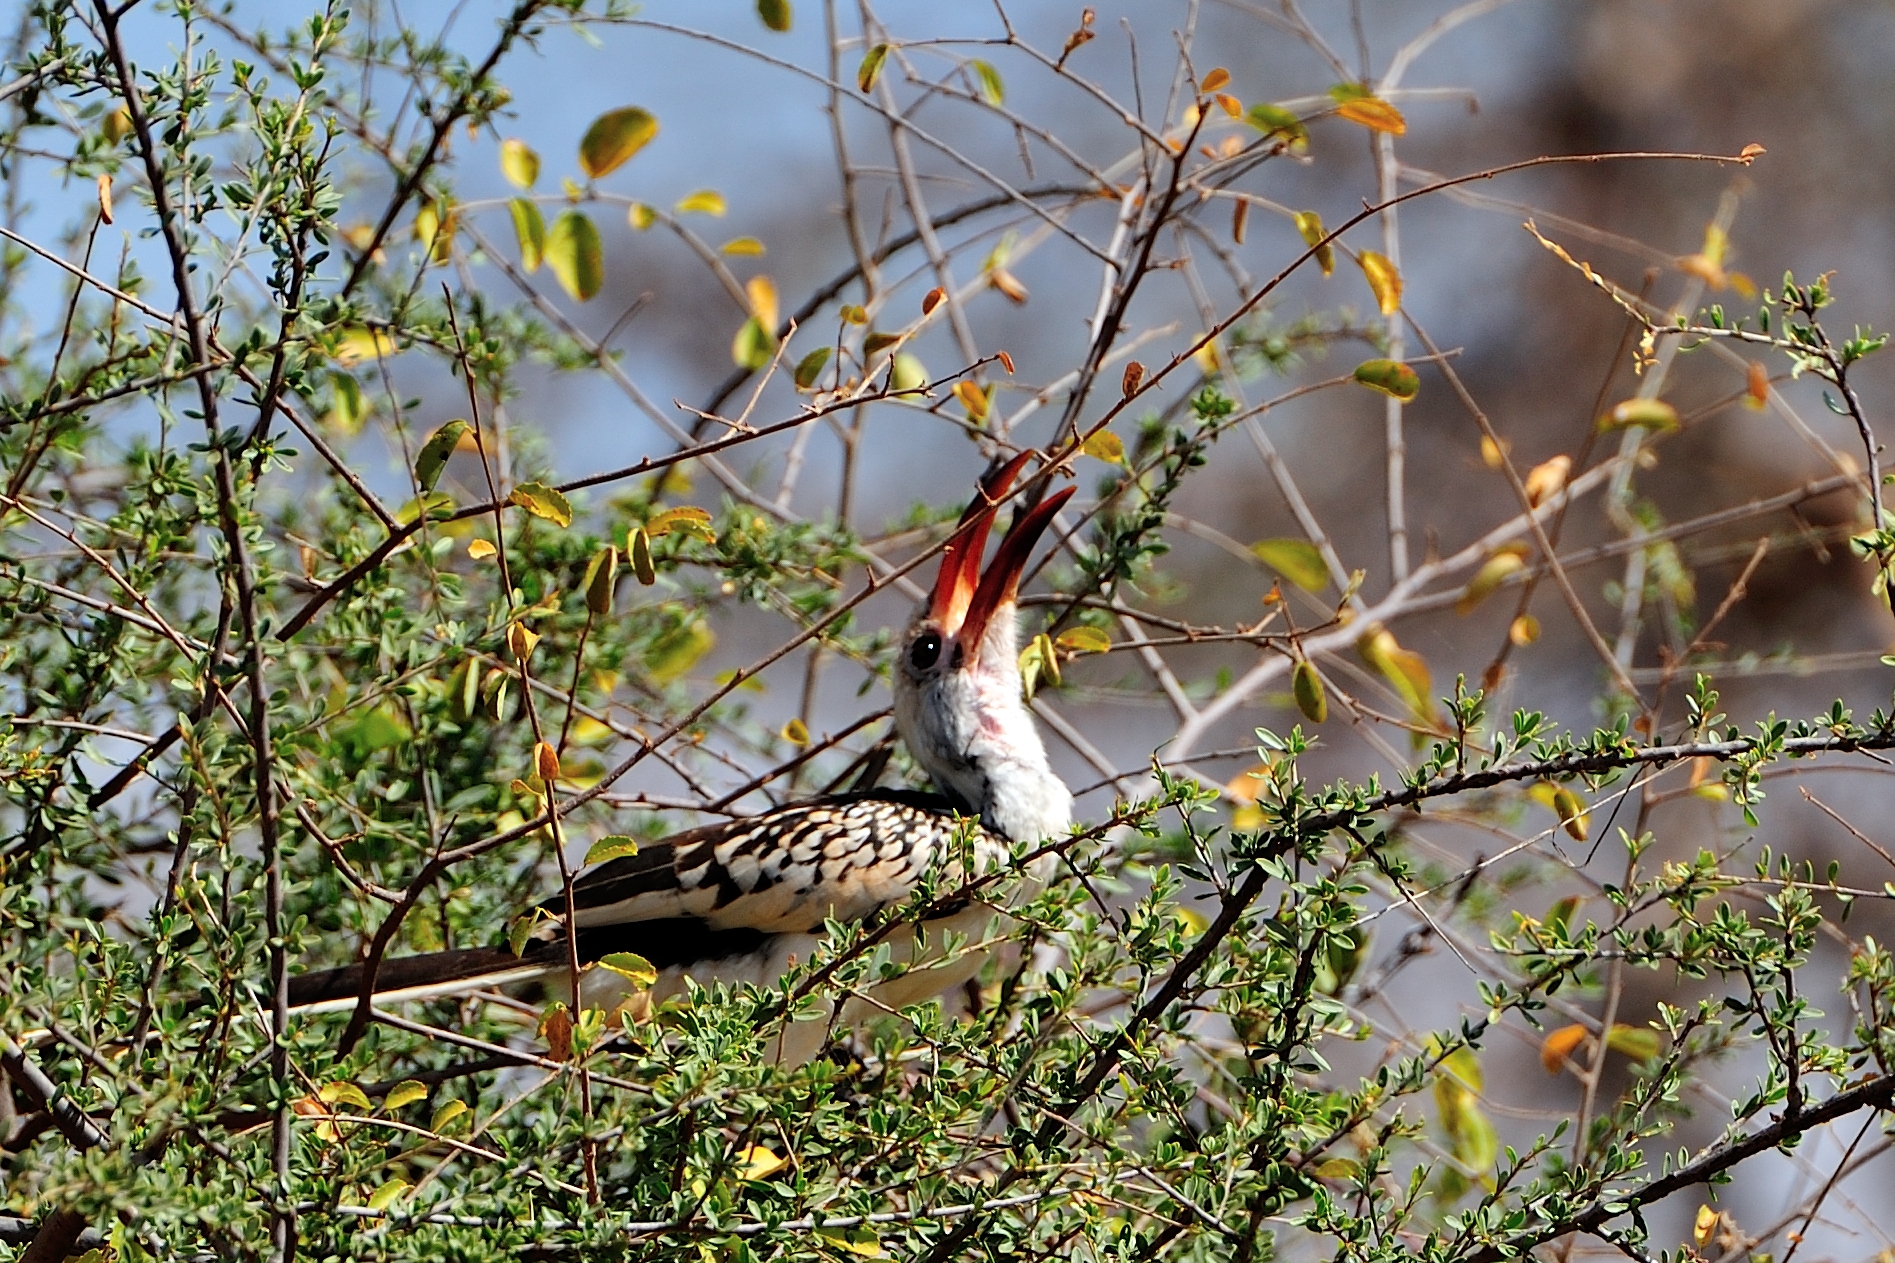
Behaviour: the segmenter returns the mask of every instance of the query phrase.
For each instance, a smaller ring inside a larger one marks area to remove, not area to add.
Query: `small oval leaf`
[[[1541,1058],[1543,1068],[1550,1074],[1558,1074],[1564,1065],[1587,1040],[1588,1036],[1584,1025],[1572,1024],[1549,1032],[1542,1041]]]
[[[1300,235],[1307,245],[1316,248],[1314,256],[1326,278],[1334,272],[1334,253],[1333,244],[1326,242],[1327,232],[1319,213],[1314,211],[1295,212],[1294,221]]]
[[[616,169],[647,145],[656,136],[659,125],[654,116],[640,107],[631,106],[612,110],[600,116],[589,126],[580,143],[579,154],[581,167],[589,177],[597,179]]]
[[[1306,719],[1313,723],[1320,724],[1326,721],[1327,715],[1326,695],[1319,673],[1307,659],[1299,659],[1293,669],[1292,682],[1292,693],[1298,709]]]
[[[1108,634],[1096,627],[1078,626],[1062,632],[1055,641],[1056,646],[1071,656],[1085,654],[1095,654],[1108,652],[1112,646]]]
[[[639,851],[639,846],[635,839],[621,835],[613,835],[601,839],[590,846],[582,863],[588,867],[615,859],[636,855]]]
[[[757,10],[759,18],[766,27],[772,31],[782,33],[791,30],[793,19],[791,0],[757,0]]]
[[[509,503],[522,507],[531,515],[550,521],[563,528],[569,526],[574,518],[570,503],[562,493],[538,481],[531,481],[516,486],[508,496]]]
[[[544,220],[537,205],[524,198],[510,199],[509,208],[520,251],[523,270],[530,274],[538,270],[544,258],[546,235]]]
[[[634,987],[642,989],[652,986],[657,981],[657,971],[645,957],[631,952],[609,953],[599,959],[598,965],[631,981]]]
[[[629,561],[634,573],[641,585],[652,586],[657,579],[651,552],[649,536],[643,527],[633,527],[630,532],[628,542]]]
[[[540,170],[540,159],[536,152],[522,140],[510,138],[502,142],[499,157],[501,169],[506,179],[518,189],[527,190],[535,184]]]
[[[1384,255],[1376,251],[1364,250],[1358,256],[1360,266],[1375,297],[1382,316],[1392,316],[1400,309],[1403,283],[1399,270],[1393,262]]]
[[[1290,538],[1262,540],[1252,545],[1250,551],[1267,565],[1292,582],[1310,592],[1319,592],[1328,586],[1330,576],[1324,559],[1315,545],[1306,540]]]
[[[430,1091],[427,1086],[416,1080],[409,1079],[398,1083],[388,1091],[384,1098],[383,1107],[384,1111],[393,1111],[426,1097]]]
[[[675,209],[680,213],[702,213],[721,218],[726,213],[727,205],[722,193],[711,189],[704,189],[693,192],[675,204]]]
[[[752,316],[743,323],[733,339],[731,347],[731,358],[738,367],[751,371],[760,370],[769,364],[774,352],[776,343],[772,334],[757,317]]]
[[[465,419],[454,419],[441,426],[425,443],[416,457],[415,466],[415,479],[423,495],[433,492],[448,460],[464,435],[472,429]]]
[[[1086,439],[1080,449],[1082,453],[1105,462],[1124,465],[1126,461],[1123,443],[1119,436],[1109,430],[1101,430]]]
[[[609,545],[597,553],[588,566],[585,579],[586,604],[589,612],[596,617],[605,617],[612,614],[619,554],[616,546]]]
[[[1406,403],[1415,397],[1419,389],[1419,377],[1411,367],[1398,361],[1383,359],[1373,359],[1358,365],[1352,376],[1357,383]]]
[[[1642,427],[1653,431],[1666,433],[1678,430],[1680,425],[1679,416],[1674,406],[1660,399],[1634,398],[1619,403],[1599,421],[1598,428],[1602,433],[1633,427]]]
[[[794,382],[798,390],[813,390],[831,354],[831,348],[826,345],[815,348],[799,360],[794,371]]]
[[[577,300],[585,302],[597,294],[603,282],[603,251],[598,231],[588,216],[576,210],[567,210],[558,217],[546,235],[543,257],[564,289]]]
[[[883,43],[874,46],[865,54],[857,72],[858,88],[865,94],[871,91],[876,82],[889,50],[887,44]]]

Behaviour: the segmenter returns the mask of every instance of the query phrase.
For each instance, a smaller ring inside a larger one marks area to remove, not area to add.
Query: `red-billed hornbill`
[[[984,872],[1004,859],[1009,842],[1039,842],[1064,835],[1071,821],[1071,793],[1052,770],[1023,697],[1016,620],[1017,587],[1029,555],[1072,489],[1055,492],[1018,516],[983,573],[981,562],[998,507],[1029,458],[1025,453],[985,479],[948,544],[932,592],[902,639],[893,679],[895,726],[913,757],[931,777],[938,793],[877,789],[827,796],[675,835],[581,874],[573,883],[574,947],[564,941],[566,910],[563,894],[542,905],[548,920],[524,951],[467,949],[384,960],[372,985],[378,1002],[453,994],[541,978],[554,999],[570,994],[564,976],[576,948],[584,1004],[608,1006],[625,997],[628,983],[613,970],[585,967],[614,952],[636,952],[658,969],[654,1003],[684,989],[686,981],[773,984],[796,960],[809,960],[828,920],[859,921],[902,902],[937,863],[950,891],[967,875],[955,845],[973,817],[973,867]],[[995,915],[992,906],[972,901],[949,915],[921,922],[928,954],[905,974],[873,989],[874,1003],[894,1009],[942,993],[978,972],[983,954],[971,951],[936,965],[942,934],[976,937]],[[291,1006],[306,1013],[354,1008],[364,984],[362,965],[300,975],[291,980]],[[821,1046],[822,1024],[793,1026],[776,1052],[785,1061],[804,1061]],[[888,940],[895,961],[914,961],[915,933],[911,928]]]

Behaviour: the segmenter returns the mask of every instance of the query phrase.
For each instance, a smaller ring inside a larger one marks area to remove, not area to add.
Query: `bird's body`
[[[648,960],[659,976],[637,1002],[658,1003],[696,983],[771,984],[818,948],[826,921],[857,922],[901,904],[932,871],[946,892],[1005,861],[1009,842],[1038,842],[1064,833],[1070,822],[1071,795],[1051,770],[1021,695],[1013,592],[1027,555],[1067,493],[1059,493],[1016,522],[984,577],[979,564],[995,505],[1025,462],[1022,456],[990,479],[962,519],[930,601],[907,632],[895,678],[896,728],[942,793],[879,789],[814,799],[674,835],[584,873],[573,884],[570,910],[563,894],[543,904],[544,922],[519,955],[506,948],[453,951],[382,961],[371,987],[380,1002],[445,995],[538,980],[554,995],[570,995],[569,965],[578,959],[581,1003],[608,1008],[626,999],[633,986],[622,973],[593,964],[618,952]],[[951,989],[978,971],[985,955],[964,945],[981,937],[1000,909],[969,898],[887,938],[891,960],[911,967],[830,1016],[848,1024],[876,1008],[896,1009]],[[292,978],[291,1004],[304,1013],[354,1008],[366,985],[360,965]],[[791,1023],[774,1052],[780,1060],[800,1063],[820,1048],[828,1023]],[[941,953],[949,939],[963,944],[951,959]]]

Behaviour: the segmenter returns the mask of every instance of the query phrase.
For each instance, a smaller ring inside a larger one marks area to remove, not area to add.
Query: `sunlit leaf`
[[[1228,70],[1220,66],[1212,69],[1205,74],[1200,83],[1200,91],[1207,93],[1213,93],[1225,87],[1232,79]]]
[[[883,43],[872,46],[864,56],[858,68],[857,77],[859,89],[864,93],[870,92],[878,78],[889,49],[887,44]]]
[[[781,737],[789,744],[799,748],[807,746],[810,740],[810,736],[807,726],[800,718],[793,717],[786,723],[780,731]]]
[[[1483,464],[1488,468],[1497,470],[1502,468],[1511,449],[1511,442],[1503,439],[1498,441],[1484,434],[1480,440],[1479,448]]]
[[[1707,1204],[1699,1207],[1694,1220],[1693,1231],[1693,1243],[1702,1251],[1712,1238],[1722,1218],[1721,1212]]]
[[[589,217],[577,210],[566,210],[557,218],[546,235],[543,257],[566,292],[577,300],[587,301],[597,293],[603,282],[603,251],[598,231]]]
[[[1250,551],[1272,569],[1309,592],[1321,592],[1329,583],[1329,571],[1319,549],[1307,540],[1290,538],[1261,540],[1251,545]]]
[[[1332,244],[1325,241],[1327,233],[1319,212],[1313,211],[1299,211],[1294,214],[1294,221],[1300,235],[1306,244],[1316,248],[1314,256],[1325,277],[1332,275],[1334,270],[1334,249]]]
[[[546,241],[546,229],[542,215],[536,204],[524,198],[517,198],[509,200],[509,209],[520,251],[523,270],[530,274],[537,271],[543,261]]]
[[[1418,654],[1403,648],[1385,626],[1378,623],[1370,626],[1357,640],[1357,653],[1376,670],[1406,705],[1417,722],[1431,726],[1434,719],[1431,675],[1425,659]]]
[[[998,107],[1003,104],[1005,95],[1003,82],[999,73],[990,63],[979,59],[972,59],[968,64],[973,73],[982,99],[992,106]]]
[[[774,330],[777,324],[778,310],[778,295],[773,281],[768,275],[756,275],[746,282],[745,289],[752,313],[767,329]]]
[[[628,979],[635,988],[643,989],[651,986],[657,981],[657,971],[645,957],[631,952],[617,952],[602,956],[596,963],[601,967]]]
[[[839,317],[844,323],[860,326],[866,324],[868,320],[868,314],[863,307],[853,304],[843,304],[838,311]]]
[[[1581,797],[1569,787],[1560,784],[1553,790],[1553,810],[1558,817],[1562,827],[1575,841],[1586,841],[1589,834],[1586,805]]]
[[[579,149],[580,164],[586,175],[595,180],[620,167],[650,142],[659,130],[658,120],[641,107],[629,106],[607,112],[593,121],[582,138]]]
[[[344,1081],[335,1081],[324,1085],[317,1093],[319,1099],[332,1106],[345,1105],[368,1113],[374,1107],[367,1095],[355,1083]]]
[[[529,189],[536,183],[540,170],[540,159],[536,152],[522,140],[511,138],[502,141],[499,153],[500,167],[506,179],[517,188],[523,190]]]
[[[482,674],[482,663],[476,658],[468,657],[449,678],[448,689],[450,716],[456,723],[463,724],[470,722],[477,711],[479,699],[479,687]]]
[[[736,1151],[737,1177],[744,1180],[758,1180],[766,1178],[789,1164],[787,1159],[779,1156],[767,1147],[752,1145]]]
[[[364,328],[353,328],[342,331],[338,336],[331,353],[336,362],[343,367],[352,367],[367,359],[386,357],[395,353],[396,347],[389,335],[383,331]]]
[[[652,586],[657,579],[652,557],[648,532],[643,527],[633,527],[629,533],[628,542],[628,559],[635,575],[641,585]]]
[[[1308,132],[1303,122],[1294,112],[1268,102],[1259,102],[1250,106],[1245,117],[1248,124],[1264,134],[1266,139],[1279,140],[1293,153],[1308,152]]]
[[[726,212],[726,202],[722,194],[712,189],[702,189],[688,195],[676,203],[675,210],[680,213],[702,213],[717,217],[723,216]]]
[[[1532,644],[1539,638],[1541,631],[1539,620],[1530,614],[1523,614],[1514,619],[1509,628],[1509,640],[1516,646],[1522,647]]]
[[[563,528],[571,525],[573,513],[570,503],[562,493],[538,481],[530,481],[518,485],[510,493],[508,499],[509,503],[522,507],[531,515],[550,521]]]
[[[1508,579],[1524,570],[1526,563],[1522,550],[1515,548],[1503,548],[1486,559],[1470,580],[1455,606],[1457,614],[1467,615]]]
[[[498,550],[494,543],[484,538],[476,538],[470,541],[466,550],[469,557],[475,560],[482,560],[495,556]]]
[[[738,367],[752,371],[760,370],[769,364],[775,352],[776,343],[772,332],[757,318],[752,316],[743,323],[733,339],[731,347],[731,358]]]
[[[1540,1054],[1543,1067],[1550,1074],[1558,1074],[1568,1060],[1588,1039],[1586,1028],[1579,1024],[1572,1024],[1551,1031],[1543,1039]]]
[[[1762,363],[1753,361],[1747,365],[1745,403],[1750,409],[1760,411],[1764,409],[1768,403],[1770,387],[1770,379],[1768,371]]]
[[[634,229],[642,232],[650,228],[657,220],[657,211],[649,205],[641,202],[633,202],[628,209],[628,222]]]
[[[1413,369],[1400,361],[1384,359],[1372,359],[1359,364],[1353,372],[1353,378],[1357,383],[1392,397],[1404,403],[1414,398],[1419,389],[1419,378]]]
[[[1071,655],[1106,653],[1112,645],[1109,636],[1097,627],[1077,626],[1060,633],[1055,642],[1058,648]]]
[[[764,243],[752,236],[742,236],[726,242],[720,247],[720,252],[728,256],[737,257],[763,257],[767,252]]]
[[[684,675],[714,647],[716,638],[708,623],[697,617],[654,639],[645,653],[648,675],[655,684],[667,684]]]
[[[793,20],[790,0],[757,0],[757,13],[763,24],[772,31],[780,33],[787,32],[791,29]]]
[[[975,382],[963,380],[956,383],[953,388],[953,394],[962,404],[969,419],[977,423],[984,421],[988,414],[989,404],[986,392]]]
[[[1600,419],[1597,427],[1602,433],[1636,426],[1662,433],[1676,431],[1680,424],[1675,406],[1660,399],[1634,398],[1619,403]]]
[[[590,846],[582,862],[587,867],[619,858],[636,855],[639,850],[639,845],[634,839],[621,835],[613,835],[601,839]]]
[[[1624,1024],[1614,1024],[1608,1032],[1607,1045],[1611,1050],[1636,1061],[1646,1061],[1658,1056],[1662,1050],[1663,1044],[1660,1033],[1648,1027],[1635,1027]]]
[[[879,1238],[871,1231],[865,1228],[847,1229],[824,1227],[816,1230],[817,1235],[827,1244],[848,1253],[867,1258],[882,1258],[883,1252]]]
[[[889,389],[896,394],[909,394],[924,391],[930,380],[929,373],[922,361],[912,353],[904,351],[894,355],[889,372]]]
[[[1358,258],[1365,277],[1377,301],[1380,312],[1385,316],[1393,316],[1400,308],[1404,282],[1395,264],[1384,255],[1378,252],[1365,250],[1360,252]]]
[[[711,542],[715,542],[715,534],[710,513],[699,507],[686,505],[664,510],[652,517],[644,528],[652,538],[659,538],[676,531],[695,534]]]
[[[1534,467],[1524,479],[1524,488],[1530,505],[1536,507],[1561,491],[1570,475],[1573,463],[1571,457],[1561,453]]]
[[[1083,454],[1108,463],[1124,465],[1126,461],[1123,442],[1118,435],[1109,430],[1101,430],[1087,437],[1080,449]]]
[[[384,1111],[393,1111],[426,1097],[430,1091],[426,1085],[416,1080],[410,1079],[398,1083],[385,1094],[382,1107]]]
[[[1374,131],[1399,136],[1405,134],[1406,128],[1405,118],[1395,106],[1373,95],[1365,95],[1339,103],[1337,112],[1340,117]]]
[[[360,431],[369,413],[369,406],[365,400],[359,383],[350,373],[337,372],[329,375],[334,389],[334,403],[328,419],[346,434],[352,436]]]

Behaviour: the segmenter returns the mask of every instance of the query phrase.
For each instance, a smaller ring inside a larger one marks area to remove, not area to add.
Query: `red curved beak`
[[[979,645],[996,610],[1015,601],[1020,577],[1035,545],[1074,490],[1068,487],[1045,497],[1040,504],[1017,519],[1002,541],[991,565],[982,574],[981,560],[997,511],[997,503],[1010,489],[1033,454],[1022,453],[983,482],[949,542],[930,601],[929,614],[947,634],[966,644]]]

